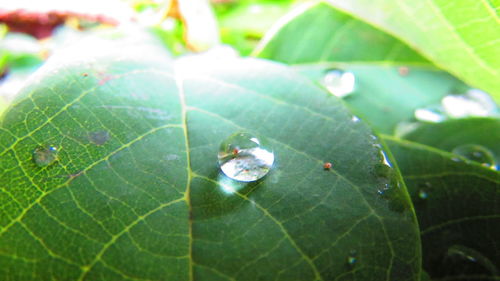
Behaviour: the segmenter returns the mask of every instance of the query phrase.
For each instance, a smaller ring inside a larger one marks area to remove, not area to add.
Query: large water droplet
[[[461,156],[470,160],[480,163],[484,166],[494,168],[496,168],[495,158],[492,152],[488,149],[483,146],[479,145],[471,144],[466,144],[457,147],[452,150],[453,153]]]
[[[57,159],[58,150],[57,147],[50,145],[46,145],[48,146],[41,146],[36,148],[33,153],[33,160],[37,166],[42,167],[48,166],[56,161]]]
[[[272,150],[263,139],[260,139],[255,136],[248,133],[239,132],[230,136],[221,143],[218,155],[219,164],[221,169],[225,175],[232,179],[245,182],[255,181],[265,176],[270,170],[274,161],[274,154]]]
[[[356,81],[355,75],[351,72],[338,69],[332,69],[328,70],[323,78],[323,83],[324,85],[330,93],[340,98],[345,97],[353,93],[355,89],[355,85]]]
[[[447,118],[442,107],[440,106],[427,106],[429,107],[420,108],[415,110],[414,115],[417,120],[425,122],[431,122],[436,123],[441,122],[447,119]]]
[[[441,102],[443,108],[447,115],[453,118],[461,118],[473,116],[493,116],[498,114],[498,109],[496,104],[492,98],[486,93],[482,91],[475,89],[471,89],[464,94],[456,95],[449,95],[444,97]]]

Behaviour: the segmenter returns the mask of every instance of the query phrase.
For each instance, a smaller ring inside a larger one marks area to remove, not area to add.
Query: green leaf
[[[432,124],[423,124],[413,131],[403,136],[406,139],[441,149],[445,151],[451,152],[456,148],[462,145],[479,145],[491,151],[497,164],[500,163],[500,119],[494,118],[471,118],[467,119],[462,119],[450,120],[445,122]]]
[[[125,43],[110,49],[99,43],[100,53],[90,58],[82,54],[70,57],[77,62],[55,58],[41,69],[6,113],[0,124],[0,276],[8,276],[9,280],[328,280],[335,279],[420,280],[420,247],[416,220],[406,192],[396,172],[377,174],[376,169],[382,165],[379,145],[375,143],[369,128],[361,122],[351,122],[351,115],[338,100],[282,65],[253,59],[208,62],[192,56],[172,64],[165,54],[154,48],[134,45],[130,53]],[[268,140],[274,150],[276,162],[270,173],[260,181],[247,184],[232,181],[221,174],[216,164],[219,145],[227,136],[243,129]],[[53,163],[39,168],[32,159],[34,150],[45,148],[56,154]],[[378,190],[389,186],[391,196],[379,196]],[[324,170],[323,161],[332,161],[333,168]],[[355,255],[356,263],[348,264],[350,255]]]
[[[357,16],[395,35],[419,51],[437,65],[448,71],[472,85],[490,93],[496,100],[500,102],[500,88],[498,84],[500,80],[500,57],[497,52],[500,47],[500,32],[498,11],[498,4],[487,0],[474,0],[452,1],[442,0],[408,1],[376,0],[354,0],[350,1],[336,0],[329,0],[333,5]]]
[[[424,269],[433,279],[460,280],[492,280],[498,277],[500,265],[500,251],[497,241],[500,236],[498,202],[500,198],[500,173],[472,162],[456,161],[454,155],[428,146],[387,136],[383,136],[384,141],[389,145],[407,185],[415,207],[422,237],[423,265]]]
[[[240,51],[242,55],[249,54],[256,46],[259,41],[274,23],[278,19],[289,10],[291,4],[287,1],[279,1],[281,2],[244,3],[225,12],[220,11],[218,15],[220,31],[223,43],[230,44]]]
[[[414,111],[419,108],[425,107],[432,104],[439,104],[441,99],[463,83],[447,73],[432,68],[416,67],[397,67],[389,65],[349,64],[313,64],[294,67],[297,71],[324,86],[323,78],[329,69],[338,68],[352,72],[356,79],[356,87],[354,92],[343,100],[352,112],[371,125],[374,130],[381,133],[392,134],[399,123],[407,121],[414,121]]]
[[[272,59],[290,64],[325,62],[344,62],[349,61],[362,62],[385,61],[398,62],[402,64],[430,64],[428,61],[397,39],[357,19],[334,8],[330,5],[322,1],[312,1],[299,6],[281,19],[266,35],[254,52],[255,56]]]

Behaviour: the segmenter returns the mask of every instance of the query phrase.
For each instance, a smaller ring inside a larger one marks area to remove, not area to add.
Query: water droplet
[[[48,146],[41,146],[36,148],[33,153],[33,159],[36,165],[40,167],[43,167],[48,166],[56,161],[57,159],[58,150],[57,147],[50,145],[46,145]]]
[[[347,258],[347,264],[351,267],[355,266],[355,265],[357,262],[358,261],[357,256],[357,252],[355,250],[351,250]]]
[[[420,108],[415,110],[414,115],[417,120],[424,122],[429,122],[436,123],[441,122],[447,119],[446,115],[442,107],[440,106],[427,106],[429,107]]]
[[[323,83],[324,85],[330,93],[340,98],[346,97],[354,92],[356,79],[354,74],[351,72],[338,69],[332,69],[328,70],[323,78]]]
[[[111,137],[110,133],[108,131],[104,130],[99,130],[101,131],[90,132],[88,135],[89,140],[93,143],[98,146],[102,145],[108,141]]]
[[[397,124],[394,132],[395,136],[400,137],[410,133],[418,128],[423,124],[419,122],[404,122],[404,121]]]
[[[422,199],[426,199],[428,198],[428,194],[424,189],[420,189],[418,193],[419,198]]]
[[[354,115],[353,115],[351,119],[352,122],[356,123],[360,121],[360,118]]]
[[[475,116],[491,116],[498,115],[498,109],[496,104],[492,98],[486,93],[477,89],[471,89],[464,94],[456,95],[449,95],[444,97],[441,102],[444,110],[447,115],[453,118],[461,118]]]
[[[255,181],[265,176],[270,170],[274,161],[274,154],[272,150],[263,139],[260,139],[248,133],[239,132],[230,136],[221,143],[218,155],[219,164],[221,169],[225,175],[232,179],[245,182]]]
[[[486,256],[477,250],[460,245],[452,245],[448,250],[444,259],[448,259],[448,262],[455,262],[455,265],[459,265],[461,269],[462,268],[466,268],[467,264],[475,264],[482,267],[484,269],[488,270],[492,275],[497,276],[498,274],[498,270],[493,262]]]
[[[452,150],[452,153],[456,154],[473,161],[480,163],[484,166],[493,168],[497,168],[496,167],[495,159],[492,152],[488,149],[480,145],[470,144],[466,144],[457,147]]]

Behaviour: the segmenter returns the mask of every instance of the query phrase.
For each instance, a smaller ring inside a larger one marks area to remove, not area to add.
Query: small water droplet
[[[50,145],[46,145],[48,146],[41,146],[36,148],[33,153],[33,159],[36,165],[40,167],[43,167],[48,166],[55,162],[57,159],[58,150],[57,147]]]
[[[498,108],[496,104],[492,98],[486,93],[477,89],[471,89],[464,94],[454,95],[448,95],[443,98],[441,102],[442,106],[444,110],[447,115],[453,118],[462,118],[474,116],[493,116],[498,115]]]
[[[440,106],[427,106],[429,107],[420,108],[415,110],[414,114],[415,118],[419,121],[436,123],[441,122],[447,119],[446,115],[442,107]]]
[[[486,167],[496,168],[495,159],[492,152],[484,146],[472,144],[464,144],[466,145],[461,145],[453,149],[452,153],[456,154],[468,159],[479,163]]]
[[[340,98],[346,97],[354,92],[355,88],[356,80],[355,75],[351,72],[338,69],[332,69],[328,70],[323,78],[323,83],[324,85],[330,93]]]
[[[272,150],[263,139],[258,138],[248,133],[243,132],[239,132],[230,136],[221,143],[218,155],[219,166],[225,175],[232,179],[245,182],[255,181],[265,176],[270,170],[274,161],[274,154]]]
[[[352,122],[356,123],[360,121],[360,118],[354,115],[353,115],[351,119]]]
[[[428,198],[428,194],[424,189],[420,189],[418,193],[419,198],[422,199],[426,199]]]
[[[347,263],[350,267],[354,267],[355,265],[358,261],[357,256],[357,252],[355,250],[351,250],[347,258]]]
[[[111,137],[110,133],[108,131],[104,130],[99,130],[101,131],[90,132],[88,135],[89,140],[93,143],[98,146],[102,145],[108,141]]]

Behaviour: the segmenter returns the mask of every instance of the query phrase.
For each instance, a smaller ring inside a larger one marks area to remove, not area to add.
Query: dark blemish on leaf
[[[83,73],[82,76],[84,77],[88,77],[88,73]]]
[[[93,143],[98,146],[102,145],[108,141],[111,137],[110,133],[108,131],[104,130],[99,130],[101,131],[90,132],[88,135],[88,139]]]
[[[401,67],[399,67],[398,71],[399,75],[403,76],[407,76],[408,75],[410,71],[409,67],[403,66]]]
[[[324,163],[323,166],[324,170],[330,170],[332,167],[332,163],[328,162]]]

